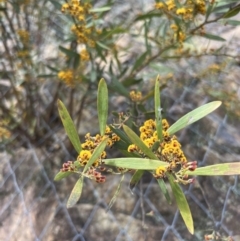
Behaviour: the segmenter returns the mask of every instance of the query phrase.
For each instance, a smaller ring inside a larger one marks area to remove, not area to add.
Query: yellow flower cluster
[[[106,126],[105,133],[104,137],[98,134],[95,136],[90,136],[90,132],[85,135],[85,142],[81,144],[82,149],[79,154],[76,162],[70,161],[63,163],[62,167],[61,172],[75,172],[79,173],[78,171],[79,165],[81,166],[85,166],[91,158],[94,151],[98,146],[104,139],[109,138],[107,144],[107,146],[111,147],[114,143],[120,140],[120,138],[116,134],[112,132],[109,126]],[[107,177],[103,176],[101,172],[105,171],[106,168],[101,165],[105,163],[102,160],[106,158],[106,156],[107,156],[105,151],[103,151],[100,157],[96,160],[95,161],[90,168],[86,171],[85,176],[96,181],[96,182],[101,183],[105,182],[106,178]]]
[[[94,15],[90,13],[91,5],[92,4],[86,3],[81,3],[81,1],[77,0],[72,0],[68,3],[64,3],[62,6],[62,12],[65,13],[69,14],[75,18],[77,20],[75,24],[71,27],[71,31],[76,35],[78,43],[82,44],[86,44],[90,46],[91,47],[95,47],[94,35],[98,34],[99,32],[94,26],[88,27],[86,21],[87,17],[91,15],[93,17],[95,16]]]
[[[196,0],[195,5],[195,9],[194,9],[196,12],[201,14],[204,15],[206,14],[206,4],[205,0]]]
[[[155,3],[155,9],[163,9],[169,11],[171,11],[175,9],[176,7],[175,1],[173,0],[169,0],[164,3],[161,2]]]
[[[178,166],[182,167],[186,165],[187,161],[186,157],[181,149],[181,146],[175,135],[171,137],[167,131],[169,125],[166,119],[162,119],[162,131],[163,139],[155,149],[154,152],[159,159],[160,160],[168,163],[168,167],[159,167],[154,175],[156,178],[160,178],[164,177],[164,176],[167,171],[171,172]],[[144,122],[143,126],[139,127],[140,133],[140,139],[144,142],[147,147],[152,148],[158,140],[156,126],[156,122],[151,119]],[[142,155],[144,154],[141,151],[136,145],[133,144],[128,147],[128,152],[137,152]]]
[[[177,41],[178,40],[179,43],[182,44],[186,38],[186,35],[177,25],[173,24],[169,27],[174,31],[174,37]]]
[[[198,14],[200,14],[205,15],[206,11],[206,4],[204,0],[199,0],[195,1],[189,0],[190,1],[186,1],[185,6],[177,9],[176,12],[177,15],[181,15],[184,20],[191,20]]]
[[[156,2],[154,8],[157,9],[164,9],[165,8],[165,4],[161,2],[157,2],[157,4]]]
[[[19,50],[17,53],[17,57],[19,58],[26,59],[24,58],[29,58],[30,56],[29,51],[27,50]]]
[[[68,70],[64,71],[60,71],[58,74],[58,78],[63,81],[69,86],[73,86],[74,84],[74,77],[73,70]]]
[[[183,46],[182,44],[186,39],[186,31],[189,27],[189,23],[193,21],[195,17],[199,14],[205,15],[206,13],[206,0],[191,0],[181,1],[174,0],[170,0],[166,1],[156,2],[154,8],[158,10],[163,11],[163,13],[165,13],[168,18],[173,20],[176,19],[176,15],[182,18],[181,24],[178,23],[180,22],[175,20],[175,24],[172,24],[170,28],[173,30],[173,38],[176,42],[180,44],[180,48],[181,50]]]
[[[90,46],[91,47],[95,47],[95,42],[96,41],[92,40],[92,36],[95,30],[95,27],[86,27],[85,25],[77,24],[78,25],[74,25],[71,27],[71,31],[76,35],[78,43],[82,44],[86,44]]]
[[[223,67],[217,64],[213,64],[209,66],[208,69],[209,71],[214,72],[219,72],[221,69]]]
[[[18,65],[19,68],[22,68],[22,66],[27,64],[31,65],[32,63],[30,53],[28,49],[23,49],[25,50],[18,50],[17,53],[17,57],[22,60],[23,60],[21,64]]]
[[[87,3],[81,3],[81,1],[79,0],[72,0],[68,3],[63,3],[61,11],[64,13],[68,13],[72,16],[76,18],[77,20],[85,22],[85,16],[90,13],[89,12],[89,11],[91,8],[92,7],[91,4]]]
[[[189,0],[185,1],[182,5],[179,1],[177,6],[175,2],[175,0],[169,0],[164,3],[162,2],[155,3],[155,9],[164,10],[173,14],[181,15],[184,20],[191,20],[198,14],[202,14],[202,15],[206,14],[206,4],[205,0],[198,0],[192,1],[194,0]]]
[[[0,126],[0,141],[2,141],[10,138],[11,136],[11,132],[9,131],[5,128]]]
[[[17,32],[18,36],[19,36],[20,40],[23,44],[25,46],[29,43],[30,37],[29,32],[25,30],[21,29],[20,28]]]
[[[129,95],[130,95],[130,97],[133,102],[137,102],[141,101],[142,97],[142,93],[139,91],[133,91],[135,90],[131,91]]]
[[[26,5],[30,4],[30,1],[32,0],[20,0],[20,3],[18,4]]]
[[[167,168],[162,166],[161,166],[157,168],[155,173],[155,177],[158,178],[163,178],[165,175],[167,171]]]
[[[86,134],[85,137],[85,142],[81,144],[82,149],[77,158],[81,166],[85,166],[91,157],[95,149],[105,138],[109,137],[108,141],[107,146],[111,147],[114,143],[120,140],[120,136],[119,138],[115,133],[112,133],[111,129],[107,126],[105,131],[105,135],[103,136],[102,136],[98,134],[95,136],[90,136],[90,133]],[[100,165],[98,164],[101,164],[102,159],[106,158],[106,153],[107,152],[103,151],[99,159],[94,162],[93,167],[96,167]]]
[[[89,54],[86,49],[84,49],[80,51],[80,56],[82,61],[88,61],[90,58]]]
[[[18,31],[17,29],[17,34],[21,43],[22,43],[22,48],[18,50],[17,51],[17,57],[20,59],[24,60],[24,63],[20,64],[19,67],[21,67],[26,64],[30,64],[32,63],[30,53],[31,48],[30,47],[30,37],[29,32],[23,29],[19,29]]]

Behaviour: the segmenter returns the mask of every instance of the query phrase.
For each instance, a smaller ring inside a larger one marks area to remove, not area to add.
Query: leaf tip
[[[218,102],[218,106],[220,106],[222,103],[222,101],[216,101]]]
[[[105,79],[103,78],[101,78],[99,82],[99,84],[105,83]]]
[[[189,227],[188,229],[191,235],[192,234],[193,236],[194,232],[194,227],[192,226],[193,227]]]
[[[57,103],[58,109],[61,109],[62,111],[62,106],[63,104],[61,100],[59,99],[58,98]]]

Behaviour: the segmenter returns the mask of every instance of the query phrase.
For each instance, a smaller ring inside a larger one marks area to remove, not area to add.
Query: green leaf
[[[215,4],[208,4],[206,12],[206,18],[207,20],[209,16],[212,12],[214,10]]]
[[[59,50],[66,54],[69,58],[78,57],[79,57],[79,54],[76,52],[70,49],[64,48],[66,47],[59,46]]]
[[[129,87],[133,85],[140,84],[141,81],[142,83],[143,79],[141,78],[137,79],[130,77],[132,78],[127,78],[123,81],[122,82],[123,86],[125,87]]]
[[[74,165],[77,169],[82,168],[82,166],[79,161],[79,160],[75,161],[74,160]]]
[[[101,35],[101,41],[103,41],[108,38],[116,34],[117,36],[117,34],[121,34],[126,32],[126,29],[119,27],[115,27],[115,28],[107,30],[105,28]]]
[[[224,14],[222,18],[228,18],[232,17],[236,15],[240,12],[240,4],[231,9],[227,12]]]
[[[155,17],[158,17],[162,16],[162,13],[160,13],[150,12],[152,13],[142,14],[135,19],[134,21],[138,21],[147,19]]]
[[[201,106],[195,109],[182,117],[171,126],[167,131],[168,131],[170,135],[172,135],[178,131],[195,122],[212,112],[220,106],[222,102],[220,101],[214,101],[207,104]]]
[[[73,189],[67,202],[67,208],[73,207],[77,202],[80,198],[82,192],[83,184],[83,176],[81,176],[76,183]]]
[[[89,12],[93,13],[102,12],[108,11],[112,8],[109,6],[104,6],[106,7],[94,8],[89,10]]]
[[[100,58],[101,56],[101,58],[106,64],[106,57],[103,53],[103,51],[102,46],[101,48],[98,44],[95,46],[96,52],[97,50],[97,54]]]
[[[58,76],[55,74],[41,74],[36,76],[38,77],[36,78],[50,78]]]
[[[168,203],[171,204],[172,203],[171,200],[170,196],[165,183],[163,179],[157,179],[159,186],[165,197]]]
[[[70,59],[68,59],[67,63],[72,65],[75,70],[79,65],[80,60],[80,56],[77,52],[72,50],[73,49],[68,49],[61,46],[59,46],[59,50],[66,54],[66,56]]]
[[[109,138],[107,138],[103,140],[94,151],[92,154],[91,158],[89,160],[85,166],[83,172],[84,174],[87,171],[90,166],[92,166],[93,163],[100,157],[106,146]]]
[[[129,145],[130,144],[128,144],[125,142],[121,140],[118,141],[114,143],[114,148],[115,146],[118,150],[122,151],[123,150],[127,150]]]
[[[158,75],[155,83],[155,84],[154,103],[155,101],[155,112],[156,126],[158,138],[161,142],[162,138],[162,121],[161,108],[160,91],[159,77]]]
[[[110,50],[110,48],[104,44],[99,41],[96,41],[97,45],[101,47],[101,48],[106,50]]]
[[[157,151],[157,150],[159,147],[161,142],[160,141],[156,141],[153,145],[151,149],[153,152]]]
[[[59,171],[61,172],[58,172],[54,178],[54,181],[58,181],[63,179],[64,178],[65,178],[71,174],[72,172],[69,171],[65,172]]]
[[[57,10],[61,11],[62,5],[62,4],[55,0],[49,0],[54,6],[56,10]]]
[[[175,197],[178,208],[185,224],[190,233],[193,234],[194,232],[194,228],[192,216],[188,203],[184,194],[181,188],[178,183],[175,182],[174,177],[170,174],[166,175],[168,176],[169,182],[173,192],[174,197]]]
[[[109,125],[110,128],[112,132],[113,132],[120,137],[121,140],[125,142],[129,145],[131,144],[130,140],[129,139],[125,133],[121,130],[116,128],[112,125]]]
[[[206,33],[199,35],[200,36],[211,40],[220,41],[227,41],[225,39],[219,36]]]
[[[113,205],[116,200],[120,190],[121,186],[122,183],[124,179],[124,175],[122,175],[122,177],[118,185],[116,192],[115,191],[114,195],[111,200],[107,208],[107,211],[109,211]]]
[[[108,91],[106,83],[104,79],[101,79],[98,86],[97,106],[98,110],[98,114],[99,124],[100,134],[103,136],[105,133],[107,120],[108,114]]]
[[[73,122],[64,104],[58,99],[58,102],[57,102],[59,114],[66,132],[73,146],[77,152],[78,153],[80,153],[81,149],[81,144],[77,131]]]
[[[128,126],[124,125],[123,124],[123,128],[125,132],[129,138],[132,142],[134,144],[139,147],[142,152],[150,158],[153,159],[158,160],[158,159],[155,155],[144,143],[137,135],[134,131],[131,130]]]
[[[222,20],[224,21],[220,21],[225,25],[239,26],[240,25],[240,21],[236,20]]]
[[[131,190],[135,187],[140,180],[143,175],[145,171],[143,170],[136,170],[133,176],[132,177],[129,185]]]
[[[197,176],[211,176],[230,175],[240,175],[240,163],[238,162],[235,162],[231,163],[227,163],[211,165],[209,166],[196,168],[194,171],[188,171],[185,173],[192,176],[196,175]]]
[[[145,60],[148,54],[148,51],[145,52],[141,55],[140,56],[136,61],[131,71],[133,73],[134,70],[138,69],[138,68]]]
[[[56,68],[49,65],[46,65],[46,67],[54,72],[58,73],[60,70],[56,69]]]
[[[112,166],[125,168],[129,169],[142,170],[155,170],[159,167],[161,166],[165,167],[168,166],[168,163],[162,161],[149,159],[141,158],[135,158],[129,157],[131,158],[118,158],[108,159],[104,159],[104,163],[107,165]]]
[[[111,82],[109,86],[107,86],[121,95],[126,96],[124,97],[129,97],[129,90],[128,92],[127,88],[124,87],[122,83],[117,80],[116,77],[112,76],[111,77]]]

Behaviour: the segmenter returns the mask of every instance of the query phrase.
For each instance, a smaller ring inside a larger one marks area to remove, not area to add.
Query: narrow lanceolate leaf
[[[121,186],[122,183],[124,179],[124,175],[122,175],[122,177],[118,185],[116,192],[115,191],[114,195],[111,200],[107,208],[107,211],[109,211],[113,205],[116,200],[120,190]]]
[[[50,0],[50,2],[54,5],[55,9],[61,11],[62,6],[61,2],[60,4],[57,0]]]
[[[116,77],[112,76],[111,77],[111,81],[110,85],[108,85],[109,88],[124,96],[128,98],[129,97],[129,93],[128,89],[123,86],[123,85]]]
[[[186,174],[194,176],[194,175],[199,176],[211,176],[230,175],[240,175],[240,163],[238,162],[232,162],[234,163],[229,163],[217,164],[204,167],[200,167],[196,169],[193,171],[187,171]]]
[[[172,203],[171,200],[170,196],[165,183],[163,179],[157,179],[159,186],[165,197],[168,203],[171,204]]]
[[[66,54],[69,58],[78,57],[79,57],[79,54],[76,52],[70,49],[64,48],[66,47],[59,46],[59,50]]]
[[[206,33],[204,34],[198,36],[200,36],[208,39],[218,41],[222,41],[220,42],[227,41],[223,38],[218,36],[219,35],[214,35]]]
[[[104,159],[104,163],[107,165],[112,166],[125,168],[139,170],[154,170],[161,166],[165,167],[168,166],[168,163],[162,161],[149,159],[141,158],[133,158],[129,157],[131,158],[118,158],[108,159]]]
[[[36,76],[38,77],[36,78],[49,78],[56,77],[56,74],[41,74]]]
[[[98,95],[97,100],[98,116],[99,122],[100,134],[103,135],[105,134],[107,120],[108,114],[108,91],[106,83],[104,79],[101,79],[98,86]]]
[[[90,166],[92,166],[92,165],[101,155],[105,148],[107,144],[108,138],[107,138],[103,140],[94,151],[91,157],[85,166],[83,172],[84,174],[87,171]]]
[[[58,100],[57,105],[58,103],[58,108],[59,114],[66,132],[73,146],[77,152],[78,153],[80,153],[81,149],[81,143],[75,126],[65,106],[62,101]]]
[[[221,22],[225,25],[239,26],[240,25],[240,21],[238,20],[225,20]]]
[[[159,76],[158,75],[156,80],[155,87],[155,92],[154,96],[155,106],[155,112],[156,126],[158,138],[161,142],[162,139],[162,122],[161,107],[160,92],[159,88],[160,88],[159,80]]]
[[[88,11],[94,13],[99,12],[103,12],[108,11],[112,8],[110,6],[106,6],[104,7],[97,8],[91,9]]]
[[[125,132],[129,138],[132,142],[134,144],[139,147],[142,152],[150,158],[153,159],[158,160],[158,159],[155,155],[144,143],[137,135],[134,131],[131,130],[128,126],[124,125],[123,128]]]
[[[134,65],[133,66],[132,70],[130,71],[132,72],[139,68],[139,66],[143,64],[146,59],[148,54],[149,54],[147,50],[146,52],[145,52],[141,55],[139,57],[136,61]]]
[[[222,102],[220,101],[214,101],[207,104],[201,106],[195,109],[182,117],[176,122],[167,130],[169,133],[171,135],[182,129],[191,124],[206,116],[207,115],[212,112],[220,106]]]
[[[152,12],[153,13],[142,14],[138,15],[138,17],[133,21],[138,21],[147,19],[151,18],[150,19],[155,17],[159,17],[158,18],[162,15],[162,13],[158,13]]]
[[[54,181],[58,181],[64,178],[65,178],[71,174],[72,172],[69,171],[65,172],[59,171],[61,172],[58,172],[54,178]]]
[[[129,139],[125,133],[121,130],[116,128],[112,125],[109,125],[109,126],[111,130],[112,131],[122,139],[120,140],[122,140],[128,144],[129,146],[131,143]]]
[[[114,143],[114,147],[115,147],[121,151],[127,150],[127,149],[129,145],[130,144],[128,144],[125,142],[121,140],[118,141]],[[129,154],[128,156],[130,156]]]
[[[73,207],[77,202],[80,198],[82,192],[83,184],[83,176],[81,176],[76,183],[73,189],[67,202],[67,208]]]
[[[240,12],[240,4],[238,4],[238,5],[231,9],[227,12],[226,12],[222,18],[228,18],[232,17],[236,15]]]
[[[184,194],[181,188],[178,183],[175,182],[174,178],[170,173],[168,176],[169,182],[173,192],[174,197],[175,197],[178,208],[186,226],[190,233],[193,234],[194,232],[194,228],[192,216],[188,203]]]
[[[144,170],[136,170],[133,176],[132,176],[129,186],[130,184],[130,189],[133,189],[137,184],[140,180],[144,173]]]

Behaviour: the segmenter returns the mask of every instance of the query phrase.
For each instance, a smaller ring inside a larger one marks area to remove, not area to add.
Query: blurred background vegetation
[[[43,126],[42,121],[53,124],[57,121],[56,106],[56,101],[59,97],[67,102],[71,114],[77,113],[77,124],[80,125],[83,112],[86,106],[94,105],[96,97],[96,86],[102,76],[107,80],[112,96],[122,96],[128,99],[130,90],[134,89],[143,92],[143,99],[140,104],[145,104],[152,96],[153,80],[159,73],[163,89],[168,86],[186,85],[193,80],[197,86],[196,90],[216,99],[222,100],[226,109],[230,113],[239,117],[240,113],[239,107],[236,102],[237,98],[237,91],[236,74],[232,69],[239,64],[239,44],[231,32],[239,25],[239,21],[231,18],[238,16],[239,7],[237,1],[179,1],[138,2],[136,6],[126,5],[113,1],[80,1],[71,1],[63,3],[56,1],[25,1],[1,1],[1,83],[1,123],[3,135],[9,138],[11,133],[18,131],[34,141],[39,140],[46,132]],[[224,36],[224,30],[229,32]]]
[[[117,112],[128,111],[134,115],[136,108],[147,115],[153,104],[153,88],[156,76],[160,75],[162,94],[163,112],[172,122],[186,111],[211,100],[222,100],[223,106],[210,123],[195,124],[193,129],[181,132],[181,139],[190,158],[202,160],[202,152],[212,148],[215,156],[231,143],[229,154],[240,154],[237,137],[229,134],[221,134],[226,138],[225,142],[220,139],[215,148],[203,140],[203,136],[210,138],[216,127],[226,117],[231,126],[232,133],[237,134],[240,114],[239,96],[240,34],[240,0],[208,0],[128,1],[85,1],[71,0],[67,1],[47,0],[0,0],[0,22],[1,28],[0,55],[0,150],[15,155],[20,148],[43,148],[51,157],[51,153],[69,151],[67,155],[60,154],[59,160],[45,163],[43,167],[51,179],[62,162],[61,158],[65,159],[76,155],[65,137],[58,114],[56,103],[58,98],[64,102],[76,123],[80,136],[84,136],[87,132],[96,133],[98,129],[96,106],[96,97],[98,81],[103,77],[107,82],[110,93],[111,110]],[[134,101],[130,95],[131,90],[141,91],[142,99]],[[2,180],[6,180],[6,172],[2,171]],[[196,136],[187,132],[192,131],[198,132]],[[202,150],[197,152],[194,148]],[[66,240],[71,240],[70,235]]]

